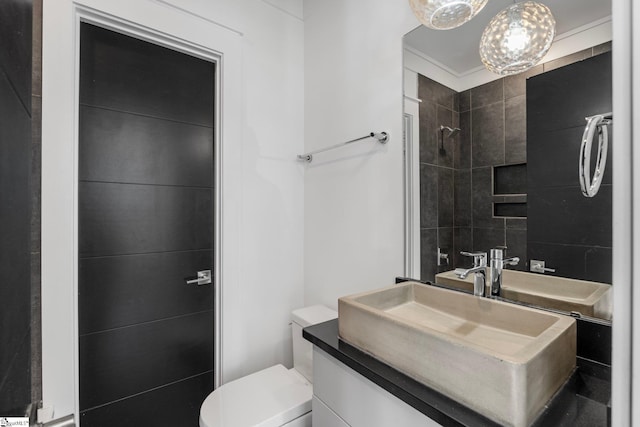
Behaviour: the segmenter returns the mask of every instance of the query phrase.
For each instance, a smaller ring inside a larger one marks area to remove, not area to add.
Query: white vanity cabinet
[[[314,382],[313,387],[312,418],[314,427],[384,427],[393,426],[414,427],[434,427],[440,425],[360,374],[351,369],[314,345],[313,358],[313,374]]]

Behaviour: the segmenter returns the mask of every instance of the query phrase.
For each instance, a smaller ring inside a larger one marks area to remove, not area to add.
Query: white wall
[[[303,148],[303,40],[302,3],[298,0],[169,0],[175,4],[209,20],[226,23],[243,33],[243,70],[244,94],[243,139],[240,146],[242,167],[241,182],[237,190],[242,193],[238,235],[227,238],[239,239],[239,265],[227,274],[238,277],[223,284],[223,381],[226,382],[276,363],[292,366],[291,334],[289,325],[291,310],[303,306],[303,170],[296,160],[296,156]]]
[[[222,98],[222,192],[224,199],[222,223],[223,246],[222,251],[222,377],[223,383],[277,362],[291,366],[290,311],[303,305],[303,168],[294,159],[303,149],[303,27],[300,0],[59,0],[44,3],[43,30],[43,161],[42,231],[43,379],[44,406],[54,406],[54,419],[76,412],[77,390],[76,260],[75,129],[75,31],[74,4],[85,5],[114,17],[222,54],[223,65]]]
[[[321,303],[336,309],[338,296],[393,284],[395,276],[404,275],[402,115],[403,111],[402,80],[402,36],[418,25],[406,0],[304,0],[305,42],[305,151],[311,151],[364,135],[371,131],[387,131],[391,140],[384,146],[368,141],[315,156],[314,161],[306,167],[305,182],[304,250],[305,304]]]

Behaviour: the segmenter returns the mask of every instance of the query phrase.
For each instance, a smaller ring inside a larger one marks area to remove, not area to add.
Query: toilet
[[[338,313],[322,305],[316,305],[299,309],[292,312],[292,335],[294,368],[288,369],[279,364],[222,385],[211,393],[201,405],[199,427],[281,427],[311,427],[312,371],[312,344],[302,337],[302,328],[336,318]]]

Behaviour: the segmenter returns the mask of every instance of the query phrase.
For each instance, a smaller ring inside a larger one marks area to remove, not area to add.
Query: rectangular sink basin
[[[576,351],[576,326],[574,318],[459,292],[413,282],[339,298],[339,335],[342,340],[370,354],[402,372],[475,410],[502,425],[519,426],[529,425],[541,411],[546,403],[568,378],[575,367]]]
[[[569,312],[577,312],[587,316],[610,320],[612,315],[611,285],[603,283],[552,276],[512,270],[503,270],[501,296],[506,299]],[[435,282],[460,289],[473,291],[473,273],[462,280],[452,270],[435,275]]]

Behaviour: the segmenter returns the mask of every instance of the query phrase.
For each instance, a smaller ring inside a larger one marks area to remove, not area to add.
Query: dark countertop
[[[338,319],[307,327],[303,331],[303,337],[335,358],[443,426],[499,426],[499,424],[425,385],[398,371],[386,364],[339,339],[338,334]],[[611,393],[610,376],[610,367],[582,358],[577,358],[577,367],[573,374],[551,400],[532,425],[536,427],[548,426],[597,427],[608,425],[608,405]]]

